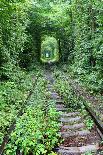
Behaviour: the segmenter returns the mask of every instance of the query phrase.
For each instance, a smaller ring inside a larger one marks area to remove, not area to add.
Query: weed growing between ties
[[[62,73],[63,72],[57,71],[55,73],[54,71],[55,80],[56,78],[55,84],[54,88],[55,86],[55,88],[59,93],[62,97],[64,101],[66,106],[70,109],[67,110],[71,111],[78,110],[81,112],[82,117],[86,118],[85,119],[85,122],[84,122],[86,126],[89,130],[93,129],[94,125],[94,123],[92,119],[89,115],[85,109],[84,103],[85,105],[86,103],[89,107],[88,103],[85,102],[87,101],[84,101],[82,97],[78,97],[77,95],[70,85],[68,81]]]
[[[62,97],[64,101],[66,106],[68,107],[70,111],[75,110],[76,110],[82,106],[82,102],[78,96],[77,96],[75,92],[69,84],[69,83],[68,81],[62,73],[63,72],[57,71],[55,73],[54,71],[55,81],[55,86],[54,86],[57,91],[57,93],[58,91],[61,97]]]

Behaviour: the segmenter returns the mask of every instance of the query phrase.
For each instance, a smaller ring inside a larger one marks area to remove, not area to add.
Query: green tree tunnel
[[[69,0],[71,1],[65,0],[58,0],[53,1],[49,0],[29,0],[31,1],[23,0],[1,0],[0,3],[0,66],[1,78],[7,79],[11,77],[11,75],[16,68],[17,67],[29,69],[32,64],[40,61],[41,51],[42,37],[46,35],[49,36],[53,36],[58,41],[59,49],[59,53],[60,57],[59,62],[66,62],[71,70],[73,71],[74,76],[78,77],[82,75],[88,82],[89,80],[87,75],[91,75],[92,79],[91,78],[91,82],[97,84],[100,89],[103,84],[103,81],[101,80],[103,77],[102,71],[103,65],[103,38],[102,40],[103,32],[103,20],[102,11],[103,7],[102,0],[96,0],[94,1],[90,0],[84,1],[86,0]]]
[[[91,155],[91,149],[93,149],[93,154],[99,154],[103,155],[103,142],[99,137],[103,137],[103,130],[100,133],[96,125],[88,114],[85,109],[85,104],[90,114],[94,113],[95,122],[100,125],[99,129],[103,129],[103,4],[103,0],[0,0],[0,155],[57,155],[55,152],[59,147],[64,155],[65,153],[65,149],[68,155],[72,149],[74,154],[84,154],[85,149],[90,150],[85,155]],[[66,139],[61,140],[61,135]],[[102,152],[100,153],[101,148]]]
[[[42,42],[41,47],[41,58],[40,58],[42,62],[46,63],[50,62],[48,63],[52,62],[50,63],[57,62],[59,61],[59,48],[58,41],[53,37],[46,36]]]

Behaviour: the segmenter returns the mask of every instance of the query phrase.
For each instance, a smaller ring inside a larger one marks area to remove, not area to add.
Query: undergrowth
[[[46,95],[48,95],[47,92],[46,88],[47,80],[46,82],[43,78],[39,78],[37,82],[37,84],[31,97],[25,110],[23,115],[19,118],[17,120],[15,129],[12,133],[8,144],[5,150],[4,154],[7,155],[16,155],[17,148],[18,149],[25,155],[30,154],[30,153],[34,155],[49,154],[53,154],[52,150],[54,147],[54,146],[58,144],[58,142],[60,135],[58,134],[59,126],[58,120],[59,114],[56,110],[55,105],[55,104],[52,100],[48,101],[46,101]]]

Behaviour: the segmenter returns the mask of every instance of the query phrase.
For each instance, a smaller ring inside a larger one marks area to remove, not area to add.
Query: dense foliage
[[[73,31],[74,41],[74,49],[73,54],[72,52],[74,58],[73,61],[72,70],[74,74],[75,75],[79,77],[81,81],[82,80],[85,81],[87,87],[88,86],[91,90],[100,91],[102,94],[103,88],[103,76],[102,72],[103,66],[103,37],[102,39],[103,33],[103,15],[102,17],[103,11],[103,4],[101,0],[94,0],[96,1],[91,0],[85,1],[86,0],[81,0],[77,1],[75,0],[73,1],[72,2],[72,6],[73,22],[74,26],[73,24],[74,33]]]
[[[12,1],[1,0],[0,3],[0,12],[1,10],[0,17],[0,54],[0,66],[1,76],[2,78],[7,79],[11,77],[12,75],[12,73],[15,68],[19,63],[19,55],[23,52],[24,46],[24,45],[27,41],[28,36],[26,34],[26,28],[28,24],[28,17],[27,15],[28,7],[26,7],[27,3],[26,4],[26,0]],[[29,7],[29,4],[28,5]]]
[[[103,80],[102,82],[103,77],[102,73],[103,63],[103,41],[102,37],[103,33],[103,15],[102,17],[103,9],[103,5],[102,0],[94,0],[96,1],[90,0],[86,1],[81,0],[77,1],[78,0],[64,1],[60,0],[51,2],[50,0],[44,1],[32,0],[29,2],[25,0],[13,1],[9,1],[1,0],[0,5],[1,9],[0,36],[0,46],[1,50],[0,57],[1,79],[7,79],[11,77],[11,74],[17,65],[28,68],[33,61],[34,63],[34,59],[40,60],[41,46],[42,38],[46,35],[55,37],[58,41],[60,56],[61,60],[64,61],[68,59],[69,64],[69,68],[71,68],[72,73],[81,80],[85,82],[88,87],[92,90],[98,91],[102,93],[103,87]]]
[[[60,58],[60,62],[67,62],[63,69],[73,78],[75,78],[85,86],[92,92],[99,92],[102,96],[103,92],[103,18],[103,4],[102,0],[29,0],[0,0],[0,112],[0,144],[2,143],[3,137],[6,134],[9,127],[15,118],[17,121],[15,131],[12,133],[11,138],[4,154],[15,154],[15,150],[18,149],[25,154],[32,152],[39,154],[52,153],[52,149],[58,141],[58,134],[56,134],[58,127],[57,119],[58,115],[54,107],[55,103],[51,102],[47,103],[45,98],[50,95],[46,93],[46,81],[40,77],[43,73],[42,69],[39,66],[38,68],[41,54],[43,40],[46,36],[57,39],[48,48],[47,45],[49,41],[44,45],[46,50],[50,50],[56,46],[58,50],[56,60],[58,59],[58,51]],[[62,74],[58,72],[54,74],[57,79],[55,87],[64,98],[65,103],[69,102],[68,106],[71,108],[81,106],[78,103],[79,100],[72,88],[68,84],[68,83],[64,77],[61,78]],[[39,73],[39,80],[30,101],[30,105],[25,105],[25,104],[29,91],[33,89],[33,84]],[[23,107],[24,109],[24,114],[19,118],[17,118],[17,112]],[[31,132],[27,135],[24,135],[27,131]],[[45,112],[46,106],[48,107],[48,111]],[[21,130],[23,126],[25,129]]]

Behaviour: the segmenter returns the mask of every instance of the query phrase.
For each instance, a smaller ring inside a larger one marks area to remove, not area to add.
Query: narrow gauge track
[[[89,154],[91,151],[93,154],[94,155],[102,155],[103,153],[103,149],[100,145],[102,139],[100,138],[103,136],[102,131],[103,133],[103,127],[102,129],[99,127],[98,120],[97,121],[95,116],[95,118],[87,106],[85,105],[86,106],[86,110],[88,111],[90,115],[93,119],[96,124],[95,123],[95,128],[92,130],[87,129],[86,125],[85,127],[84,119],[78,109],[76,110],[78,111],[69,112],[62,100],[62,99],[59,95],[54,89],[53,91],[53,85],[54,81],[52,75],[51,77],[51,73],[50,68],[49,69],[46,73],[46,78],[49,82],[48,86],[48,90],[51,94],[51,98],[55,100],[56,100],[56,109],[61,112],[60,119],[60,132],[61,136],[64,140],[62,144],[55,149],[56,153],[60,155],[83,155],[87,153]]]
[[[8,141],[9,141],[10,135],[15,128],[16,120],[13,120],[12,123],[7,131],[7,134],[4,135],[3,141],[0,147],[0,155],[3,155],[4,150],[6,145],[7,145]],[[30,90],[26,100],[22,106],[20,110],[17,115],[17,117],[18,117],[22,116],[24,112],[23,111],[25,108],[30,98],[33,93],[35,86],[39,77],[39,75],[38,75],[33,83],[33,86],[32,90]],[[19,155],[19,150],[17,150],[17,155]]]

